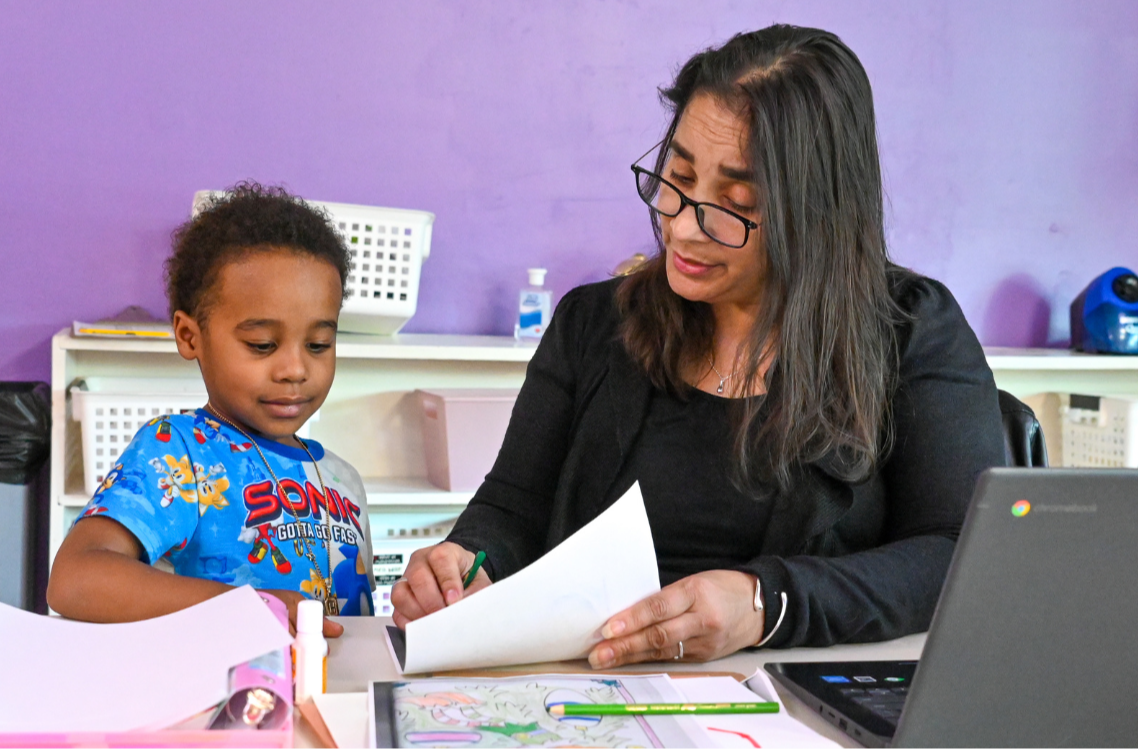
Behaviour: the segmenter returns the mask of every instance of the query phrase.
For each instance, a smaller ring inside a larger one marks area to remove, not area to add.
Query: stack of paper
[[[130,338],[173,339],[173,328],[167,323],[157,322],[153,323],[141,322],[116,322],[108,321],[89,323],[74,320],[72,330],[73,337]]]
[[[377,684],[370,695],[338,695],[336,703],[316,702],[338,746],[358,746],[366,731],[369,746],[513,746],[517,745],[623,747],[755,747],[759,746],[832,747],[838,746],[789,716],[766,674],[760,670],[744,685],[730,677],[672,678],[668,675],[587,675],[545,674],[507,678],[435,678],[396,683],[385,697]],[[622,715],[559,717],[550,714],[550,706],[568,704],[755,703],[757,695],[761,700],[780,704],[778,713],[703,715]],[[377,712],[382,702],[385,714],[394,715],[394,727]]]

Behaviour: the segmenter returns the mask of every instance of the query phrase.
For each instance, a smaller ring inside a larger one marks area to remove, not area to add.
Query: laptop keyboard
[[[866,710],[886,721],[895,728],[898,723],[908,692],[908,686],[895,686],[869,688],[851,687],[839,688],[841,694]]]

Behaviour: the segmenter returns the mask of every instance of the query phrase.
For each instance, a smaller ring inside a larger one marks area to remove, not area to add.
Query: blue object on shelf
[[[1138,355],[1138,275],[1126,268],[1116,267],[1097,277],[1078,295],[1071,305],[1071,343],[1073,348],[1088,352]]]

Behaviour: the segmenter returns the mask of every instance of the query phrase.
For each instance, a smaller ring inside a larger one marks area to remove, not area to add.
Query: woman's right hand
[[[454,543],[444,542],[436,545],[415,551],[411,556],[403,577],[392,586],[391,599],[394,608],[393,619],[397,627],[404,628],[408,622],[420,618],[457,602],[465,596],[490,586],[492,582],[483,568],[479,570],[470,586],[463,590],[463,580],[474,564],[475,554]]]

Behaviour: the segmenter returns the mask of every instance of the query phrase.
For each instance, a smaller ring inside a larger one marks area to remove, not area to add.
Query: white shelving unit
[[[1033,408],[1042,426],[1050,464],[1054,466],[1071,465],[1064,459],[1062,434],[1064,415],[1060,395],[1073,393],[1103,396],[1138,396],[1138,357],[1079,353],[1067,350],[996,348],[984,349],[999,386],[1020,398]]]
[[[364,477],[376,554],[382,554],[387,541],[398,547],[410,539],[436,536],[437,527],[458,516],[473,492],[446,492],[427,483],[417,399],[411,396],[416,388],[519,388],[535,345],[517,343],[511,338],[485,336],[421,335],[372,336],[341,334],[337,344],[337,375],[318,422],[312,424],[311,435],[355,466]],[[53,414],[51,466],[50,556],[52,560],[69,527],[89,498],[83,490],[80,424],[72,420],[68,386],[78,378],[96,376],[197,377],[197,366],[180,358],[172,341],[73,338],[66,329],[52,337],[52,404]]]
[[[502,337],[410,334],[386,337],[341,334],[337,348],[337,376],[318,422],[312,425],[312,436],[354,465],[365,478],[370,517],[378,555],[386,539],[395,544],[417,537],[431,537],[433,527],[455,517],[472,496],[469,492],[445,492],[427,483],[418,405],[411,392],[421,387],[520,387],[535,347]],[[68,386],[77,378],[95,376],[195,377],[196,366],[181,359],[172,341],[73,338],[66,329],[53,337],[52,370],[53,412],[50,546],[52,559],[68,528],[88,498],[82,489],[80,424],[71,420]],[[1138,358],[1080,354],[1061,350],[990,348],[985,350],[999,386],[1023,399],[1040,392],[1075,392],[1102,395],[1138,395]]]
[[[1037,393],[1052,392],[1081,393],[1097,395],[1138,395],[1138,357],[1081,353],[1063,349],[1025,349],[998,347],[986,347],[985,354],[999,387],[1022,399]]]

